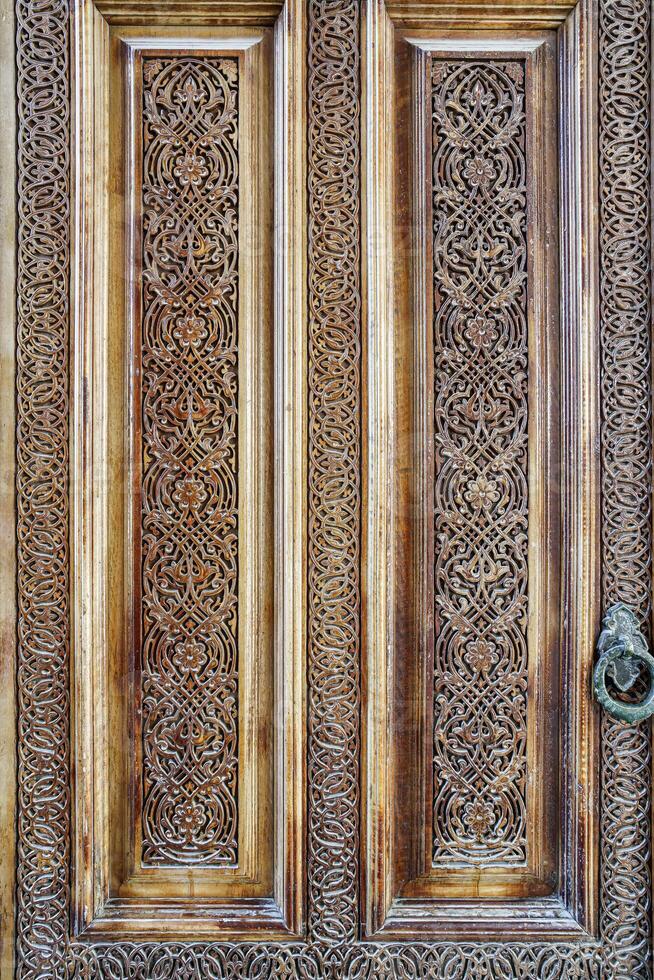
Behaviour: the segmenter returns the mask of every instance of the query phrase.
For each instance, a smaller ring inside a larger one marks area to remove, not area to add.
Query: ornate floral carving
[[[309,800],[308,856],[309,864],[309,926],[312,937],[330,942],[355,939],[358,919],[359,691],[359,628],[360,606],[359,559],[360,513],[360,295],[359,146],[359,3],[355,0],[310,0],[308,5],[309,369],[309,585],[308,597],[309,665],[308,772]]]
[[[140,580],[142,625],[141,677],[143,765],[142,855],[143,864],[235,864],[237,857],[237,590],[238,556],[237,478],[237,278],[238,144],[236,59],[179,57],[143,59],[143,189],[142,193],[143,281],[141,348],[142,440],[134,449],[143,458],[140,509],[142,560],[136,572]]]
[[[434,655],[434,864],[488,862],[521,863],[526,859],[526,771],[528,535],[528,394],[526,195],[524,89],[521,64],[456,60],[433,63],[433,164],[434,250],[435,602],[438,627]]]
[[[59,0],[41,0],[37,3],[20,0],[17,4],[18,129],[17,410],[18,778],[16,963],[18,978],[63,977],[68,929],[69,853],[69,709],[68,678],[69,611],[68,492],[68,338],[69,288],[69,117],[68,4]]]
[[[652,575],[651,495],[652,491],[651,274],[651,103],[650,0],[603,0],[600,6],[600,273],[602,369],[602,470],[603,608],[621,600],[640,613],[644,634],[650,635]],[[601,922],[607,973],[617,980],[651,977],[651,737],[649,724],[629,725],[602,716]]]

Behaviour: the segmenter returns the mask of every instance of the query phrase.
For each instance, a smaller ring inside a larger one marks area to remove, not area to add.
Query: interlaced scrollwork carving
[[[174,57],[143,59],[143,182],[142,201],[143,307],[140,357],[142,416],[141,567],[142,640],[141,669],[143,769],[142,856],[143,864],[235,864],[237,857],[237,778],[238,774],[237,631],[238,524],[237,509],[237,418],[238,121],[237,116],[238,64],[236,59]]]
[[[526,860],[527,627],[528,573],[528,353],[524,72],[522,63],[460,60],[432,63],[434,248],[435,593],[436,636],[434,656],[434,864],[493,862],[520,864]]]
[[[639,612],[644,635],[650,636],[652,575],[651,286],[650,194],[651,190],[651,65],[649,0],[603,0],[600,6],[600,195],[602,398],[602,468],[603,608],[622,601]],[[608,975],[617,980],[651,977],[651,738],[649,725],[626,725],[606,715],[602,716],[601,925]]]
[[[331,942],[355,939],[358,919],[359,685],[360,584],[359,573],[360,504],[360,362],[359,79],[359,3],[355,0],[310,0],[308,31],[309,377],[309,587],[308,596],[309,664],[308,775],[309,797],[309,928],[314,938]]]
[[[70,793],[69,788],[69,698],[68,689],[69,604],[68,371],[69,256],[69,119],[68,4],[62,0],[21,0],[16,4],[18,119],[17,417],[18,777],[16,958],[18,978],[64,977],[68,926]]]
[[[585,942],[565,944],[487,943],[441,943],[317,945],[185,944],[135,944],[131,943],[74,947],[75,959],[71,980],[98,980],[102,978],[144,980],[156,977],[160,980],[223,980],[227,978],[246,978],[252,980],[404,980],[421,980],[426,977],[447,980],[600,980],[600,951],[597,944]]]

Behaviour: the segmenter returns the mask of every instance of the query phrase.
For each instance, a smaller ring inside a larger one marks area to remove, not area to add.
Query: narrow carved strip
[[[521,62],[434,61],[432,67],[434,255],[434,431],[435,435],[434,536],[435,619],[438,625],[434,654],[433,865],[526,862],[527,702],[528,486],[527,177],[525,155],[524,69]]]
[[[71,979],[82,980],[149,980],[154,977],[194,980],[225,980],[233,978],[252,980],[362,980],[417,980],[426,976],[438,980],[528,980],[600,980],[600,948],[595,944],[587,942],[577,944],[471,943],[433,944],[414,943],[329,945],[181,944],[127,943],[95,946],[74,946]]]
[[[237,860],[238,706],[237,659],[238,489],[237,485],[238,259],[238,63],[236,59],[174,57],[143,60],[142,327],[140,344],[142,437],[135,448],[142,461],[140,516],[142,559],[137,568],[142,608],[141,690],[143,759],[142,858],[144,865],[175,864],[234,865]]]
[[[308,17],[309,356],[309,536],[308,625],[309,717],[308,774],[309,796],[309,929],[313,938],[331,942],[355,939],[358,918],[359,682],[360,387],[359,120],[359,4],[356,0],[309,0]]]
[[[17,2],[18,127],[18,281],[17,394],[18,686],[18,840],[16,961],[18,978],[63,977],[68,924],[69,808],[68,678],[69,609],[68,526],[69,99],[68,80],[68,4],[62,0]]]
[[[650,145],[650,91],[651,69],[649,0],[602,0],[600,9],[600,195],[602,394],[602,463],[603,607],[622,600],[640,612],[645,633],[650,634],[651,600],[651,514],[652,438],[651,434]],[[650,856],[651,757],[649,725],[628,726],[604,716],[602,723],[602,888],[601,925],[607,971],[613,980],[651,977],[651,891]]]

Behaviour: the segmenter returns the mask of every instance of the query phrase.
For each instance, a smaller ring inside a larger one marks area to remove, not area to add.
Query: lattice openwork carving
[[[435,597],[436,633],[434,657],[434,864],[487,862],[520,863],[526,860],[527,628],[528,567],[528,382],[526,196],[524,69],[520,62],[432,61],[434,258]]]
[[[145,58],[143,63],[142,328],[140,347],[142,424],[141,541],[142,635],[141,671],[143,776],[142,859],[144,864],[235,864],[237,857],[238,698],[237,647],[238,516],[237,509],[238,341],[237,330],[238,212],[238,60],[206,57]]]

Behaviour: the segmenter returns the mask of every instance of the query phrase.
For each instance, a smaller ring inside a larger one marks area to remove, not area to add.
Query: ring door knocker
[[[648,718],[654,713],[654,658],[648,653],[646,641],[640,630],[638,619],[630,608],[622,602],[609,607],[603,618],[603,626],[596,648],[598,657],[594,671],[594,691],[597,701],[612,717],[625,722],[636,723]],[[625,693],[632,688],[638,677],[643,664],[647,667],[649,678],[648,692],[642,700],[634,703],[620,701],[613,697],[607,689],[606,678],[610,679],[618,691]]]

